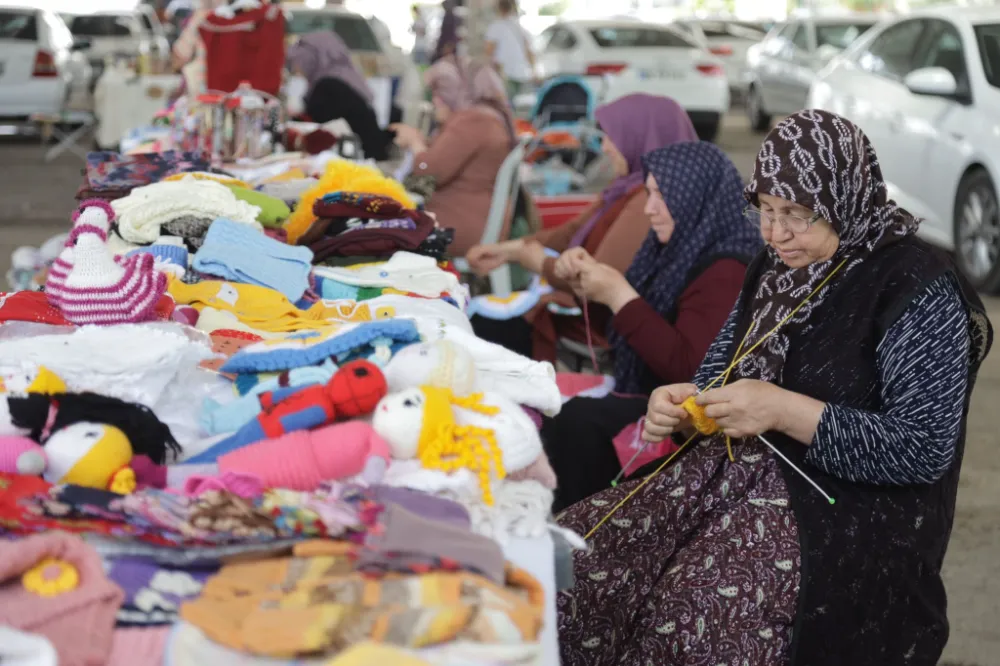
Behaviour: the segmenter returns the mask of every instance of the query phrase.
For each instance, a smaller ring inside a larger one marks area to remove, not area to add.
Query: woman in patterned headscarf
[[[941,566],[952,523],[969,401],[978,368],[989,349],[993,334],[980,301],[947,257],[916,238],[917,220],[889,200],[874,150],[861,131],[843,118],[821,111],[803,111],[782,121],[765,139],[746,193],[749,219],[759,226],[770,248],[751,263],[740,299],[691,383],[657,388],[649,402],[643,438],[653,442],[678,433],[686,442],[691,422],[681,402],[693,395],[722,431],[696,439],[658,473],[662,460],[640,470],[637,478],[571,507],[559,519],[563,525],[586,534],[622,499],[636,491],[591,537],[591,551],[576,558],[576,586],[559,597],[561,646],[564,666],[638,663],[842,666],[847,664],[935,666],[948,636]],[[725,382],[706,390],[717,376],[726,375],[734,358],[738,360]],[[732,436],[733,460],[727,455],[727,436]]]
[[[687,380],[692,376],[729,313],[742,285],[746,267],[763,246],[760,233],[743,220],[742,180],[735,166],[718,146],[705,142],[681,142],[641,155],[640,181],[646,186],[646,236],[624,273],[592,256],[582,246],[566,250],[553,269],[578,296],[588,302],[589,320],[602,323],[615,357],[615,395],[597,398],[577,397],[567,402],[556,417],[544,420],[541,432],[546,451],[558,478],[554,511],[606,488],[621,468],[612,438],[646,413],[647,397],[658,386]]]

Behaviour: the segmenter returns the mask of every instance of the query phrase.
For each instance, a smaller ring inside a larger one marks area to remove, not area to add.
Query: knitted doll
[[[459,397],[448,389],[424,386],[388,395],[380,402],[375,411],[372,426],[388,444],[395,459],[419,459],[424,467],[450,472],[464,467],[478,474],[485,504],[492,504],[492,479],[501,479],[513,472],[527,468],[543,455],[541,440],[535,425],[521,407],[499,394],[483,393]]]
[[[34,393],[48,395],[65,393],[67,389],[65,382],[53,372],[42,366],[36,366],[32,364],[25,364],[21,371],[0,373],[0,393],[8,393],[21,395]]]
[[[451,341],[445,339],[436,341],[411,345],[397,352],[385,368],[386,379],[390,390],[394,392],[426,385],[449,389],[457,395],[468,395],[476,390],[476,371],[475,360],[467,350]]]
[[[0,473],[37,476],[43,473],[47,465],[47,459],[44,449],[35,441],[23,436],[2,436],[0,440]]]
[[[299,430],[308,430],[340,420],[350,419],[370,413],[387,391],[385,378],[377,366],[366,360],[356,360],[343,365],[327,384],[288,388],[259,394],[260,413],[231,436],[185,462],[192,464],[214,463],[221,456],[256,442],[277,437]]]
[[[147,407],[91,393],[63,393],[56,396],[29,394],[22,396],[0,396],[0,433],[9,437],[0,439],[9,443],[15,436],[26,437],[43,445],[41,460],[35,456],[22,460],[29,450],[24,451],[16,460],[17,472],[23,474],[42,474],[51,483],[64,483],[109,490],[123,494],[134,491],[137,479],[132,460],[137,454],[149,459],[155,466],[165,464],[169,452],[178,453],[180,448],[167,427]]]

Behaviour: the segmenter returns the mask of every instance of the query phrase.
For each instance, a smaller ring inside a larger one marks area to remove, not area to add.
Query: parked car
[[[86,57],[80,52],[88,45],[84,42],[76,42],[62,19],[53,12],[37,8],[0,5],[0,119],[21,121],[36,113],[58,114],[70,107],[85,103],[91,72]]]
[[[747,52],[747,99],[746,106],[752,129],[759,132],[768,131],[773,116],[790,114],[804,108],[813,82],[818,71],[834,57],[875,24],[878,20],[869,14],[831,17],[811,17],[791,20],[774,28],[763,41],[750,47]]]
[[[625,21],[580,20],[559,22],[543,32],[539,40],[539,60],[542,72],[546,77],[569,74],[591,77],[600,91],[602,103],[636,92],[645,92],[673,97],[688,112],[700,137],[706,140],[715,140],[722,118],[729,106],[730,94],[722,62],[693,38],[668,25],[661,26]],[[606,85],[599,85],[606,76]]]
[[[112,10],[81,14],[68,13],[63,16],[74,37],[88,40],[92,46],[86,51],[94,71],[94,79],[99,78],[108,59],[119,57],[142,63],[144,67],[156,67],[165,65],[170,60],[170,48],[166,33],[153,8],[145,4],[139,4],[130,10]]]
[[[873,141],[892,199],[924,220],[919,231],[927,239],[955,252],[959,266],[979,289],[994,293],[1000,292],[1000,209],[997,192],[1000,170],[1000,8],[953,8],[915,12],[878,27],[830,64],[820,75],[808,99],[809,106],[836,112],[854,121]]]
[[[415,122],[422,93],[419,75],[414,64],[391,39],[388,27],[376,18],[368,18],[339,6],[327,5],[319,8],[285,4],[287,20],[286,30],[290,42],[305,33],[330,31],[335,32],[350,49],[356,65],[365,76],[370,78],[385,77],[393,80],[394,102],[402,111],[404,122]]]
[[[673,24],[695,39],[723,61],[731,91],[743,92],[746,80],[746,58],[748,49],[763,40],[768,32],[751,23],[725,19],[712,20],[686,19],[677,21]]]

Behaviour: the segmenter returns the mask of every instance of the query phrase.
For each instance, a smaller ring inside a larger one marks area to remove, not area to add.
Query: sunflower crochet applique
[[[75,566],[63,560],[52,558],[46,558],[22,575],[22,583],[24,588],[42,597],[53,597],[76,589],[79,584],[79,573]]]

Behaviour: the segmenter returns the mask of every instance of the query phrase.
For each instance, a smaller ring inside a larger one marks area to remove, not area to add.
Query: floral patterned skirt
[[[736,463],[729,462],[723,437],[706,441],[671,464],[643,488],[590,538],[591,551],[577,553],[574,561],[576,585],[558,596],[559,632],[563,666],[719,666],[780,666],[787,663],[800,582],[801,559],[798,529],[778,460],[755,439],[736,447]],[[570,507],[557,518],[559,523],[584,535],[641,481],[637,480],[612,488]]]

